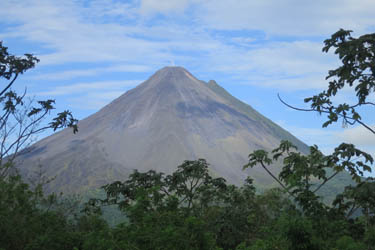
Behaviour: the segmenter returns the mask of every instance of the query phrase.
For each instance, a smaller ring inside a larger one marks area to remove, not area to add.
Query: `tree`
[[[136,170],[129,176],[129,179],[123,182],[117,181],[102,187],[107,194],[107,198],[103,200],[97,199],[92,199],[88,204],[88,209],[96,205],[118,205],[120,209],[126,211],[128,216],[132,219],[132,213],[138,213],[134,216],[134,220],[140,217],[139,212],[146,212],[167,210],[172,211],[178,209],[188,215],[192,214],[197,215],[207,206],[214,203],[227,187],[226,182],[223,178],[213,178],[209,175],[207,162],[202,159],[194,161],[186,161],[178,167],[176,171],[171,175],[167,175],[151,170],[142,174]]]
[[[368,154],[355,148],[354,145],[342,144],[334,150],[333,154],[326,156],[318,150],[317,145],[310,147],[310,155],[305,155],[297,151],[297,148],[288,141],[282,141],[279,147],[272,151],[272,157],[269,157],[269,153],[263,150],[257,150],[249,155],[249,163],[243,168],[254,167],[259,165],[267,171],[275,181],[279,183],[282,188],[303,208],[306,213],[319,213],[325,206],[321,201],[317,192],[328,182],[340,173],[347,170],[352,177],[357,183],[362,183],[363,172],[371,170],[371,166],[367,163],[373,164],[373,158]],[[268,166],[281,157],[283,157],[283,166],[278,178],[268,170]],[[363,156],[365,163],[357,159]],[[351,216],[350,212],[347,216]]]
[[[224,179],[211,177],[208,172],[208,165],[204,159],[193,161],[186,161],[178,167],[174,173],[167,175],[151,170],[142,174],[136,170],[123,182],[117,181],[102,187],[107,193],[106,199],[92,199],[87,203],[86,211],[97,211],[96,206],[115,205],[129,218],[129,222],[118,226],[116,231],[118,235],[117,244],[126,249],[217,249],[213,231],[207,231],[208,223],[203,216],[209,207],[219,204],[221,195],[225,192],[227,186]]]
[[[129,219],[128,223],[121,224],[118,230],[122,232],[122,243],[129,248],[152,249],[212,249],[215,244],[223,249],[234,249],[242,242],[252,240],[260,234],[259,229],[261,225],[265,224],[268,218],[267,212],[272,215],[277,212],[272,209],[263,209],[269,201],[262,203],[263,208],[257,204],[257,196],[251,179],[247,179],[242,187],[227,184],[224,178],[214,178],[210,176],[207,162],[202,159],[192,161],[184,161],[172,174],[166,175],[152,170],[142,173],[135,171],[123,182],[115,182],[101,187],[107,192],[107,198],[103,200],[93,199],[87,204],[87,211],[97,211],[96,206],[117,205]],[[280,205],[275,210],[280,209]]]
[[[7,47],[3,46],[2,40],[0,43],[0,79],[5,81],[4,87],[0,91],[0,104],[2,109],[0,115],[0,178],[7,176],[14,160],[19,152],[23,149],[28,146],[31,141],[32,137],[43,131],[50,129],[55,130],[66,127],[72,127],[75,134],[78,130],[77,121],[69,110],[58,113],[56,117],[48,124],[41,127],[41,123],[47,116],[54,107],[55,101],[51,99],[41,101],[37,101],[35,106],[33,101],[27,101],[25,97],[26,91],[19,95],[12,88],[18,76],[33,68],[40,60],[31,54],[25,54],[23,58],[9,54]]]
[[[375,224],[374,218],[374,198],[375,192],[373,178],[364,178],[364,172],[371,172],[371,167],[375,160],[371,155],[358,149],[353,144],[341,143],[330,156],[322,154],[316,145],[310,147],[310,155],[304,155],[297,151],[296,147],[289,142],[282,141],[279,147],[270,152],[262,150],[256,150],[249,155],[249,162],[244,168],[260,166],[266,170],[280,185],[285,192],[289,194],[296,203],[302,214],[302,219],[308,221],[312,226],[303,243],[315,243],[321,241],[320,248],[325,249],[364,249],[363,242],[367,244],[367,249],[372,249]],[[324,42],[323,52],[327,52],[333,48],[343,64],[335,69],[329,71],[326,78],[329,82],[327,90],[303,100],[311,105],[310,109],[303,109],[291,106],[279,97],[282,103],[291,108],[302,111],[312,111],[327,115],[327,121],[321,126],[326,127],[342,118],[343,126],[359,124],[375,135],[375,129],[360,116],[360,110],[365,107],[370,108],[375,106],[371,99],[375,90],[375,34],[367,34],[354,39],[351,35],[351,31],[341,29]],[[317,193],[323,186],[336,177],[342,172],[348,172],[355,182],[355,185],[348,185],[343,192],[338,194],[330,206],[322,202],[321,198]],[[356,102],[350,104],[346,103],[336,104],[333,99],[345,87],[354,88]],[[282,157],[283,165],[278,177],[268,170],[268,166]],[[293,232],[299,232],[287,229],[286,239],[292,242],[302,238]],[[356,210],[361,210],[362,215],[356,214]],[[313,232],[320,232],[320,236]]]
[[[0,249],[12,249],[16,250],[20,249],[72,249],[76,246],[79,246],[82,240],[79,231],[75,230],[75,226],[69,218],[71,214],[67,215],[62,209],[67,207],[57,207],[59,205],[53,195],[45,197],[40,186],[33,191],[28,184],[24,183],[19,175],[11,175],[6,178],[0,178]]]
[[[330,79],[328,89],[316,95],[305,99],[305,103],[311,103],[311,109],[302,109],[294,107],[288,104],[279,97],[284,104],[294,109],[305,111],[314,111],[320,114],[326,113],[328,120],[323,123],[323,128],[337,121],[341,117],[345,125],[358,123],[366,128],[371,132],[375,134],[374,129],[363,121],[357,109],[364,106],[375,106],[373,102],[369,101],[371,95],[375,89],[375,34],[369,34],[354,38],[350,35],[352,31],[341,29],[324,42],[323,52],[328,52],[331,48],[335,48],[335,52],[339,57],[343,64],[336,69],[330,70],[326,79]],[[306,190],[310,190],[313,194],[340,172],[347,171],[357,183],[361,183],[364,172],[371,172],[371,165],[374,161],[372,156],[356,148],[354,145],[343,143],[338,146],[331,155],[325,156],[319,151],[317,146],[310,147],[310,155],[304,156],[297,152],[290,151],[297,148],[288,142],[282,141],[279,148],[273,151],[273,159],[268,158],[268,153],[262,150],[255,151],[249,155],[249,163],[245,167],[253,167],[259,163],[288,193],[295,197],[296,187]],[[346,86],[353,87],[355,92],[357,101],[353,104],[342,103],[335,105],[331,99]],[[284,161],[284,166],[278,178],[272,175],[268,170],[266,166],[286,154]],[[310,180],[315,177],[323,181],[313,188]]]
[[[25,183],[17,172],[12,170],[13,163],[19,152],[29,145],[37,134],[48,129],[55,130],[66,127],[72,127],[75,134],[78,130],[77,121],[68,110],[61,112],[47,125],[41,126],[43,121],[53,108],[54,100],[35,101],[26,99],[26,90],[20,94],[16,93],[12,88],[17,80],[18,76],[33,68],[40,60],[31,54],[26,54],[22,57],[9,54],[7,46],[6,48],[0,40],[0,81],[2,81],[0,89],[0,196],[0,246],[6,249],[73,249],[80,241],[77,234],[73,231],[67,215],[62,213],[60,209],[55,209],[58,205],[55,195],[44,197],[40,183],[32,189]]]
[[[358,110],[360,107],[374,107],[375,103],[371,101],[371,95],[375,90],[375,33],[363,35],[357,38],[351,36],[352,31],[341,29],[333,34],[330,39],[324,41],[325,45],[322,50],[326,53],[333,49],[341,61],[342,65],[335,69],[329,71],[326,80],[330,79],[328,88],[320,93],[304,100],[306,103],[310,103],[311,109],[303,109],[294,107],[288,104],[279,97],[280,100],[287,106],[300,111],[312,111],[327,115],[328,120],[322,124],[324,128],[337,121],[341,118],[344,126],[348,125],[360,124],[375,135],[375,128],[368,123],[364,122]],[[344,89],[344,87],[354,88],[356,98],[356,102],[349,104],[348,103],[334,104],[332,99],[336,94]]]

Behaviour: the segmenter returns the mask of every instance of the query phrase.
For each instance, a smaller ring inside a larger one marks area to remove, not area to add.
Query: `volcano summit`
[[[303,152],[308,152],[308,147],[289,133],[257,112],[253,108],[233,97],[214,81],[205,82],[198,79],[182,67],[165,67],[158,71],[147,80],[135,88],[127,92],[97,112],[79,122],[79,132],[75,135],[67,128],[36,143],[19,155],[17,165],[23,174],[28,175],[40,164],[47,176],[57,176],[49,188],[54,191],[62,191],[66,193],[80,192],[103,185],[116,180],[123,180],[135,169],[142,171],[153,169],[160,172],[171,173],[185,160],[206,159],[214,176],[222,176],[231,183],[240,184],[249,174],[255,179],[255,183],[266,185],[272,182],[269,176],[259,169],[242,170],[242,166],[247,163],[247,155],[255,149],[272,149],[279,145],[280,140],[285,139],[289,140]]]

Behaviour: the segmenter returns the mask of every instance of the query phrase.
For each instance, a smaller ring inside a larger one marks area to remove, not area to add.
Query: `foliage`
[[[95,203],[100,202],[107,205],[118,204],[119,208],[125,210],[130,218],[136,219],[140,214],[133,216],[132,213],[140,212],[137,210],[133,211],[134,208],[141,207],[145,212],[181,209],[186,214],[199,214],[201,210],[208,206],[209,204],[214,202],[215,198],[221,196],[222,192],[227,186],[223,178],[212,178],[208,173],[208,165],[205,160],[201,159],[196,161],[185,161],[182,165],[178,166],[176,171],[171,175],[166,176],[162,173],[158,173],[153,170],[144,173],[140,173],[136,170],[130,175],[129,179],[124,182],[114,182],[103,187],[107,194],[106,200],[92,200],[91,203]]]
[[[373,243],[374,228],[372,200],[363,200],[373,186],[363,186],[363,195],[353,196],[352,200],[359,200],[368,206],[368,214],[355,219],[342,216],[338,209],[325,206],[320,210],[309,214],[290,200],[283,190],[273,189],[261,194],[257,194],[250,178],[240,187],[226,184],[225,180],[220,179],[221,185],[211,185],[216,182],[205,170],[207,166],[204,160],[186,162],[170,175],[154,172],[152,174],[135,172],[128,180],[116,185],[119,189],[117,200],[113,200],[116,189],[110,184],[105,186],[105,190],[111,190],[110,196],[102,200],[91,200],[88,205],[102,206],[109,204],[117,205],[130,219],[114,227],[110,227],[100,216],[95,214],[70,216],[62,211],[66,205],[58,203],[56,197],[44,197],[40,188],[33,190],[16,175],[0,181],[0,245],[6,249],[253,249],[356,249],[365,249]],[[182,173],[184,177],[179,180],[187,183],[187,187],[193,187],[195,182],[190,180],[209,180],[201,184],[199,189],[177,188],[185,185],[170,181],[172,177]],[[196,166],[196,171],[187,171],[192,166]],[[194,197],[189,204],[186,197]],[[168,195],[163,190],[168,191]]]
[[[341,119],[343,126],[359,124],[375,135],[375,129],[365,122],[359,112],[359,108],[368,107],[374,107],[375,103],[371,102],[371,95],[375,90],[375,69],[373,65],[375,64],[375,33],[363,35],[357,38],[351,36],[352,31],[340,29],[329,38],[324,41],[323,52],[329,52],[332,48],[341,61],[342,65],[335,69],[329,71],[326,80],[330,80],[327,89],[316,95],[304,99],[305,103],[310,103],[310,109],[297,108],[290,105],[285,102],[279,97],[284,104],[294,109],[302,111],[312,111],[321,114],[326,114],[328,119],[322,126],[325,127]],[[352,103],[343,103],[335,104],[333,98],[346,87],[353,88],[357,99]]]
[[[41,201],[44,199],[40,189],[32,190],[21,180],[20,176],[11,176],[6,179],[0,179],[0,246],[6,249],[72,249],[74,244],[77,240],[66,217],[63,216],[55,211],[51,211],[40,208]]]
[[[239,188],[232,185],[227,185],[223,178],[212,178],[208,172],[208,165],[204,159],[194,161],[185,161],[182,165],[178,166],[176,171],[170,175],[166,175],[152,171],[141,173],[137,171],[130,175],[129,179],[123,182],[115,182],[103,187],[107,194],[107,198],[103,200],[93,199],[89,202],[86,211],[92,212],[98,211],[95,206],[116,204],[129,217],[129,224],[124,227],[128,235],[137,232],[131,239],[143,238],[135,243],[139,249],[175,249],[166,247],[173,240],[169,237],[180,239],[172,245],[185,249],[214,249],[214,243],[218,242],[219,246],[230,249],[246,239],[250,230],[255,230],[257,223],[250,219],[257,210],[255,203],[255,190],[250,179],[243,187]],[[141,236],[141,232],[150,232],[148,236]],[[153,239],[145,243],[143,237]],[[182,239],[179,234],[191,237]],[[162,245],[158,240],[165,239]],[[196,228],[192,232],[190,227]],[[249,231],[244,230],[248,227]]]
[[[49,128],[56,129],[67,127],[73,127],[73,133],[77,132],[77,121],[69,111],[60,112],[46,127],[40,125],[53,108],[54,100],[37,101],[35,106],[32,101],[26,101],[26,91],[19,96],[12,88],[18,76],[33,68],[40,60],[30,54],[25,54],[23,58],[9,54],[7,46],[6,48],[0,40],[0,80],[4,81],[4,85],[0,90],[0,103],[1,107],[0,118],[0,223],[0,247],[7,249],[72,249],[76,241],[75,235],[71,228],[71,224],[66,216],[60,213],[64,209],[57,209],[57,202],[55,194],[44,198],[42,191],[42,187],[39,183],[32,189],[25,183],[13,168],[13,162],[19,152],[32,142],[33,136]],[[55,209],[50,209],[52,205]]]
[[[305,213],[315,213],[324,208],[325,204],[320,201],[320,197],[317,195],[317,191],[341,172],[347,171],[357,183],[364,186],[373,185],[370,183],[362,183],[363,172],[370,171],[372,167],[366,163],[372,164],[373,160],[372,156],[362,151],[355,148],[354,145],[344,143],[337,147],[331,155],[325,156],[319,151],[317,146],[310,147],[310,155],[305,155],[295,150],[298,149],[288,141],[282,141],[279,147],[272,151],[272,157],[270,158],[268,152],[261,150],[257,150],[249,155],[249,163],[244,166],[244,168],[254,167],[259,165],[267,171],[280,185],[303,209]],[[278,177],[272,174],[267,167],[283,156],[283,167]],[[340,197],[349,198],[349,190],[337,198],[333,205],[340,204],[339,209],[341,211],[349,205],[339,203]],[[364,161],[358,160],[359,157],[363,157]],[[348,216],[352,215],[351,211]]]
[[[40,60],[31,54],[25,54],[24,57],[19,57],[9,54],[7,47],[3,46],[2,40],[0,42],[0,79],[5,81],[4,87],[0,91],[0,103],[1,107],[0,118],[0,133],[1,137],[0,146],[0,179],[8,175],[13,162],[19,151],[29,145],[35,135],[41,132],[51,128],[55,130],[66,127],[72,127],[75,134],[78,130],[77,121],[70,111],[66,110],[57,114],[48,125],[41,126],[41,123],[54,108],[55,101],[51,99],[41,101],[37,101],[35,106],[33,100],[25,100],[26,91],[20,95],[11,89],[18,76],[33,68]]]
[[[373,178],[363,178],[365,172],[371,172],[371,166],[374,162],[372,156],[358,149],[352,144],[343,143],[336,147],[332,154],[325,156],[319,151],[317,146],[310,147],[310,154],[304,155],[298,152],[296,147],[287,141],[282,141],[279,147],[273,150],[271,158],[268,152],[259,149],[249,155],[249,163],[243,168],[249,168],[260,166],[269,174],[296,203],[303,216],[300,220],[309,220],[313,228],[307,232],[313,232],[317,230],[324,231],[324,235],[330,235],[329,241],[324,244],[317,244],[326,237],[315,237],[313,233],[309,233],[304,243],[312,242],[320,249],[366,249],[371,249],[372,246],[367,235],[371,235],[374,222],[374,185]],[[329,71],[327,79],[330,79],[328,89],[312,97],[304,99],[306,103],[311,103],[311,109],[302,109],[293,107],[281,100],[286,105],[294,109],[305,111],[315,111],[321,114],[326,112],[328,120],[322,125],[325,127],[337,121],[340,117],[345,125],[358,123],[374,134],[374,129],[365,123],[357,110],[365,106],[373,107],[375,104],[369,101],[375,89],[375,34],[368,34],[357,38],[353,38],[350,31],[346,31],[341,29],[325,41],[324,52],[328,52],[331,48],[335,48],[335,52],[339,57],[342,63],[337,69]],[[341,172],[348,172],[355,182],[354,186],[348,185],[342,193],[337,194],[331,206],[323,203],[317,192],[321,188],[338,175]],[[334,104],[333,97],[345,87],[354,87],[357,101],[353,104]],[[283,158],[283,168],[277,177],[268,169],[269,164],[281,157]],[[300,234],[296,239],[302,239],[305,237]],[[362,216],[358,216],[357,210],[361,210]],[[306,245],[306,249],[314,249],[314,247]],[[293,237],[289,234],[288,239],[293,241]],[[292,245],[287,249],[293,249]],[[331,239],[336,239],[335,243]],[[349,236],[346,232],[350,232]]]
[[[338,117],[342,117],[344,123],[354,124],[359,123],[375,134],[374,130],[363,122],[361,117],[356,108],[364,105],[375,106],[375,104],[369,101],[370,94],[375,91],[375,69],[373,65],[375,64],[375,34],[367,34],[354,39],[351,35],[351,31],[341,29],[330,37],[331,38],[324,41],[325,45],[322,50],[327,53],[331,48],[335,48],[335,52],[339,57],[343,64],[336,69],[330,70],[326,79],[332,79],[327,90],[311,98],[306,98],[304,102],[311,102],[311,107],[319,112],[323,110],[328,112],[328,121],[322,125],[325,126],[337,121]],[[330,100],[331,97],[336,95],[339,90],[343,89],[345,85],[347,85],[354,88],[357,98],[357,102],[352,105],[345,103],[334,106]]]

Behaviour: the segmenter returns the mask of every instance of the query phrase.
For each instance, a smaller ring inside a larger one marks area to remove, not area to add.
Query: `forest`
[[[368,250],[375,249],[375,183],[369,175],[373,166],[373,157],[350,144],[345,143],[339,144],[331,155],[324,155],[317,146],[311,146],[309,155],[301,154],[296,147],[287,141],[281,141],[279,146],[272,151],[257,150],[249,153],[249,162],[243,168],[262,168],[272,176],[279,187],[260,192],[254,185],[251,176],[240,186],[228,184],[225,179],[212,177],[209,171],[209,164],[203,159],[182,162],[171,175],[154,171],[142,172],[134,171],[126,180],[105,184],[101,190],[106,194],[103,198],[92,197],[82,204],[78,199],[60,194],[43,194],[44,183],[54,180],[41,180],[35,183],[30,183],[23,179],[12,164],[18,153],[28,142],[33,135],[47,129],[57,130],[68,127],[78,133],[77,121],[69,110],[61,112],[46,125],[40,122],[54,109],[54,100],[39,101],[33,106],[24,101],[25,93],[18,94],[11,89],[18,76],[35,66],[39,60],[30,54],[20,57],[9,54],[7,48],[0,42],[0,78],[6,82],[0,94],[2,108],[0,120],[1,142],[0,171],[0,249],[8,250],[29,249],[166,249],[222,249],[255,250],[289,249]],[[334,51],[341,63],[339,67],[328,72],[328,89],[304,100],[312,109],[305,109],[300,112],[316,112],[328,118],[322,127],[338,122],[348,125],[359,124],[375,135],[375,130],[361,118],[361,108],[374,108],[372,100],[375,88],[375,34],[366,34],[356,38],[351,36],[351,31],[341,29],[324,42],[323,52]],[[353,181],[328,204],[318,191],[344,172],[349,174]],[[357,102],[353,104],[342,103],[337,104],[331,99],[345,87],[352,88]],[[121,223],[109,223],[102,212],[109,207],[121,211]],[[283,163],[278,176],[273,175],[267,167],[279,160]],[[17,125],[21,127],[16,137],[12,136],[12,131]]]

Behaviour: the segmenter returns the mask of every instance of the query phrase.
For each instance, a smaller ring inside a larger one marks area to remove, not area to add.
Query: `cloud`
[[[124,94],[124,91],[107,91],[103,92],[89,92],[77,98],[78,97],[72,97],[68,99],[69,104],[71,108],[85,110],[96,111],[102,108],[113,100]]]
[[[28,76],[28,79],[37,80],[63,80],[72,79],[78,77],[91,76],[95,75],[99,73],[97,69],[93,68],[95,69],[72,70],[63,71],[59,72],[47,73],[40,73],[32,76]]]
[[[115,18],[132,19],[136,18],[136,13],[137,15],[138,10],[135,5],[131,1],[124,3],[124,2],[109,0],[91,0],[86,3],[87,4],[84,8],[88,10],[90,13],[89,17],[90,16],[94,16],[99,19],[104,18]]]
[[[176,13],[180,13],[184,11],[187,7],[190,1],[188,0],[170,0],[166,1],[154,0],[142,0],[140,6],[140,13],[143,15],[149,15],[157,13],[165,14]]]
[[[134,87],[144,81],[142,80],[122,80],[120,81],[107,81],[85,82],[59,86],[52,88],[49,90],[41,92],[36,92],[29,95],[32,96],[45,96],[49,97],[51,96],[56,97],[61,96],[58,102],[60,103],[64,99],[69,109],[76,110],[85,110],[96,111],[109,103],[116,98],[123,94],[128,90],[133,87]]]
[[[40,73],[29,77],[26,79],[43,80],[64,80],[73,79],[78,77],[93,76],[98,75],[103,73],[114,72],[146,72],[151,70],[150,66],[140,65],[113,65],[115,66],[106,67],[94,68],[78,70],[69,70],[57,72],[49,73]]]
[[[6,0],[5,6],[0,13],[2,17],[9,22],[17,24],[12,29],[3,32],[2,36],[6,38],[16,38],[21,37],[27,40],[41,43],[43,47],[51,50],[37,55],[41,60],[40,65],[57,64],[72,62],[92,62],[105,61],[118,62],[135,61],[140,62],[151,61],[155,61],[159,58],[164,58],[169,56],[163,50],[162,43],[155,41],[149,41],[145,39],[134,37],[138,34],[143,34],[143,28],[136,25],[123,25],[116,23],[102,23],[97,20],[92,20],[96,17],[88,10],[78,5],[74,2],[64,1],[65,4],[56,5],[54,2],[44,1],[29,3],[25,1],[13,4]]]
[[[349,143],[353,144],[358,148],[372,154],[375,158],[375,135],[363,127],[361,126],[352,127],[344,128],[338,128],[338,126],[335,128],[316,128],[300,127],[293,125],[291,125],[284,121],[278,121],[277,123],[281,126],[285,128],[302,141],[309,145],[318,145],[320,149],[323,153],[328,154],[332,153],[335,147],[342,143]],[[373,124],[372,127],[375,127]]]
[[[354,0],[310,1],[289,0],[283,1],[272,0],[260,1],[234,0],[229,3],[227,0],[207,0],[202,2],[196,14],[199,21],[211,28],[228,30],[239,29],[262,30],[267,34],[278,35],[303,36],[328,35],[336,31],[340,28],[352,29],[361,33],[365,32],[367,27],[373,26],[373,9],[375,9],[375,1],[367,0],[359,2]]]
[[[284,78],[275,76],[271,77],[265,77],[257,79],[250,79],[253,85],[261,86],[283,90],[289,92],[300,90],[320,90],[326,87],[328,83],[324,79],[324,74],[304,74],[300,75],[286,77]]]
[[[295,136],[308,145],[318,145],[320,149],[326,153],[330,152],[336,145],[337,141],[337,137],[335,135],[335,131],[331,129],[311,128],[304,127],[300,127],[287,123],[284,121],[282,122],[278,121],[277,123],[284,128],[290,132]],[[323,145],[323,148],[320,147]]]
[[[252,43],[256,41],[256,39],[252,37],[233,37],[232,40],[233,42],[238,44],[239,45],[246,47],[250,47]]]
[[[347,128],[343,130],[336,134],[336,137],[341,140],[345,142],[363,146],[367,147],[370,146],[375,147],[375,135],[367,129],[362,126],[355,126],[357,127],[353,127]],[[375,124],[374,124],[369,126],[373,128],[374,129],[375,128]]]
[[[84,83],[79,83],[68,85],[58,86],[50,90],[42,92],[33,93],[33,95],[40,96],[51,96],[68,95],[72,95],[94,91],[100,91],[103,95],[114,90],[120,90],[126,88],[133,87],[142,82],[141,80],[126,80],[124,81],[104,81]]]
[[[306,41],[296,41],[294,42],[270,42],[259,47],[252,48],[250,49],[228,45],[222,45],[213,56],[208,59],[211,70],[225,72],[229,72],[233,75],[237,75],[235,79],[242,84],[247,84],[282,89],[290,91],[305,89],[321,89],[327,86],[327,82],[325,79],[328,69],[334,68],[337,64],[336,60],[331,54],[326,55],[321,53],[321,43]]]
[[[213,74],[219,72],[228,75],[231,83],[248,84],[283,89],[291,91],[298,89],[320,89],[328,84],[324,79],[328,70],[333,68],[338,63],[331,54],[327,55],[321,53],[323,35],[337,31],[335,25],[345,19],[342,24],[354,23],[358,31],[369,29],[374,21],[371,11],[374,1],[365,1],[359,5],[356,1],[332,1],[328,3],[320,1],[305,3],[296,0],[278,1],[255,1],[235,0],[231,2],[221,0],[213,1],[187,0],[165,1],[148,0],[127,2],[96,0],[85,4],[71,0],[67,0],[58,4],[54,1],[30,1],[26,0],[18,2],[4,0],[0,13],[3,22],[10,23],[12,28],[3,30],[0,35],[6,39],[23,39],[40,45],[37,55],[41,60],[39,67],[49,67],[57,65],[85,64],[86,69],[69,68],[36,76],[32,79],[65,80],[81,77],[95,76],[109,72],[122,72],[128,69],[116,69],[116,67],[135,67],[128,70],[134,72],[152,71],[173,61],[178,65],[189,65],[190,69]],[[119,65],[103,68],[97,68],[97,62]],[[259,29],[264,36],[261,40],[251,32]],[[168,17],[169,13],[177,13],[185,18]],[[150,20],[143,20],[141,15],[149,15]],[[168,15],[164,18],[158,19],[158,13]],[[218,34],[223,30],[228,32],[223,35]],[[240,31],[251,31],[244,34]]]

